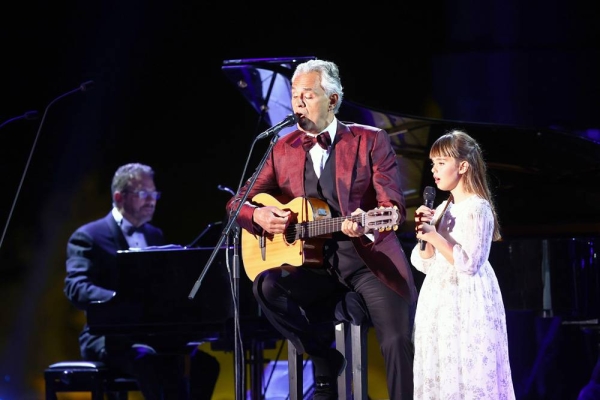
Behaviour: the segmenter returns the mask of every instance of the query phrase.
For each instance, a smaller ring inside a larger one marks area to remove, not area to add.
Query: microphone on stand
[[[429,208],[433,208],[435,198],[436,194],[435,188],[431,186],[426,186],[423,193],[424,203],[424,205],[428,207]],[[426,241],[419,239],[420,247],[420,251],[424,251],[426,247]]]
[[[22,186],[38,139],[47,114],[50,107],[59,100],[72,94],[79,92],[83,92],[87,91],[93,87],[94,82],[90,80],[83,83],[78,87],[57,97],[50,102],[46,107],[40,123],[24,170],[7,219],[2,236],[0,239],[0,248],[1,248],[7,231],[12,214],[15,208],[16,203]],[[23,117],[27,117],[28,113],[25,113]],[[8,122],[7,120],[2,126]]]
[[[228,192],[229,193],[233,196],[235,196],[235,192],[230,188],[219,184],[217,187],[219,190]]]
[[[38,111],[34,110],[30,111],[27,111],[22,115],[15,117],[9,119],[0,124],[0,129],[6,125],[14,121],[16,121],[22,119],[33,120],[38,118]]]
[[[215,221],[217,222],[209,223],[203,231],[189,244],[183,247],[186,248],[191,248],[195,246],[199,241],[213,226],[222,224],[222,221]]]
[[[257,136],[256,139],[257,140],[272,136],[282,130],[283,128],[291,126],[298,122],[298,116],[294,113],[290,114],[283,120],[279,123],[273,126]]]
[[[224,221],[215,221],[217,222],[209,223],[203,231],[189,244],[183,247],[187,248],[191,248],[197,245],[197,244],[202,237],[213,227],[217,225],[221,225]],[[235,195],[234,191],[230,188],[226,186],[220,184],[216,187],[220,190],[223,191],[230,193],[232,196],[236,196]]]

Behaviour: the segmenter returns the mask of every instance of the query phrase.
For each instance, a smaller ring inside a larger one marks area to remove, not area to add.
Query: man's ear
[[[338,101],[338,97],[339,98],[337,94],[332,94],[329,98],[329,110],[333,110],[335,107]]]
[[[117,191],[115,191],[115,193],[113,195],[113,200],[116,204],[117,203],[121,202],[123,198],[123,194],[121,192]]]

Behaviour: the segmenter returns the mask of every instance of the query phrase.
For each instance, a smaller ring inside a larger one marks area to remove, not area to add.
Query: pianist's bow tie
[[[326,151],[331,144],[331,139],[329,133],[326,131],[316,136],[305,134],[303,141],[303,149],[308,152],[317,142]]]
[[[137,232],[143,233],[144,231],[144,225],[142,225],[138,227],[136,227],[132,225],[127,230],[127,235],[130,236]]]

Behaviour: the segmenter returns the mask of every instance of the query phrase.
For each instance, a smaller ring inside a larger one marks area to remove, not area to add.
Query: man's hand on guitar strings
[[[266,232],[273,234],[279,234],[284,232],[288,224],[288,222],[291,211],[284,211],[274,206],[266,206],[264,207],[259,207],[254,210],[253,217],[254,222],[261,226]]]
[[[349,237],[359,237],[365,234],[365,228],[358,223],[353,221],[350,219],[346,219],[342,222],[341,231]],[[350,215],[357,215],[365,212],[359,208],[358,208]]]

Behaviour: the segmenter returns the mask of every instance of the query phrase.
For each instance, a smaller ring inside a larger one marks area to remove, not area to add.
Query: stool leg
[[[129,396],[127,391],[121,391],[116,394],[116,399],[119,400],[128,400]]]
[[[287,343],[288,347],[288,372],[289,382],[290,400],[303,400],[303,370],[302,366],[303,362],[303,358],[298,354],[294,345],[288,339]]]
[[[367,365],[367,341],[368,325],[364,324],[359,326],[351,324],[351,336],[352,358],[352,368],[354,400],[368,400],[367,380],[368,376]]]
[[[128,392],[126,391],[118,391],[116,392],[112,391],[106,393],[106,400],[128,400]]]
[[[46,383],[45,396],[45,400],[57,400],[57,396],[55,392],[49,387],[48,383]]]
[[[104,387],[104,382],[102,378],[97,373],[93,379],[92,388],[91,386],[92,396],[92,400],[104,400],[105,396],[103,395],[105,394]]]
[[[352,352],[351,343],[347,340],[348,330],[350,324],[347,322],[340,322],[335,327],[335,345],[337,350],[346,358],[347,362],[346,368],[342,372],[337,380],[338,386],[338,399],[352,399],[352,372],[351,368],[352,358]]]
[[[100,391],[93,391],[92,394],[92,400],[104,400],[104,393],[101,389]]]

